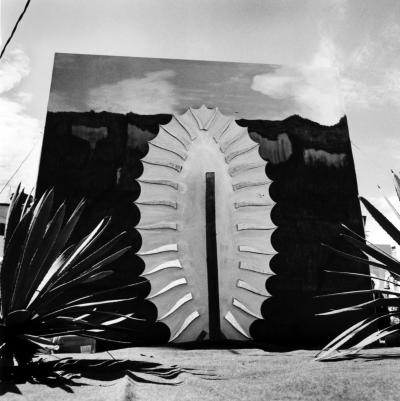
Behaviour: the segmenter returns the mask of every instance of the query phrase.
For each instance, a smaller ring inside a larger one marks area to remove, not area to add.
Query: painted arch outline
[[[275,228],[270,216],[274,203],[269,195],[270,182],[265,173],[266,161],[259,156],[259,144],[250,139],[247,128],[238,126],[232,116],[225,116],[217,108],[209,109],[203,106],[197,109],[189,108],[183,115],[174,115],[169,123],[160,126],[159,133],[149,144],[149,153],[142,159],[144,170],[140,178],[141,194],[136,203],[141,213],[141,220],[137,227],[142,237],[142,247],[137,254],[145,261],[144,275],[150,280],[152,289],[148,297],[158,308],[158,320],[163,322],[171,329],[170,341],[183,342],[196,340],[200,337],[207,339],[209,335],[209,318],[205,212],[205,176],[208,171],[215,174],[215,199],[220,323],[222,335],[227,339],[240,340],[250,339],[249,328],[253,321],[262,318],[260,309],[263,302],[269,295],[265,288],[265,281],[272,273],[268,263],[276,253],[271,244],[271,236]]]

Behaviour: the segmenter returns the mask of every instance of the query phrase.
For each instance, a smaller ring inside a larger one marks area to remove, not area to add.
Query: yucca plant
[[[353,294],[370,294],[372,299],[368,301],[320,314],[321,315],[330,315],[362,310],[367,311],[367,318],[353,325],[338,336],[326,346],[316,356],[316,360],[325,360],[352,355],[364,348],[400,330],[400,324],[390,324],[379,330],[371,332],[371,328],[378,326],[380,322],[387,321],[396,316],[400,316],[400,294],[394,291],[371,288],[363,290],[349,291],[323,295],[318,297],[334,297]],[[323,244],[334,252],[349,260],[377,267],[386,270],[395,278],[400,277],[400,261],[394,258],[348,228],[343,226],[342,238],[364,254],[366,258],[358,257]],[[366,198],[360,197],[362,203],[370,214],[377,222],[391,237],[400,246],[400,231],[374,206]],[[342,272],[330,270],[325,270],[326,273],[343,275],[353,279],[363,277],[372,278],[370,275],[352,272]],[[396,193],[400,201],[400,178],[393,172]],[[400,220],[400,214],[385,195],[386,201]],[[395,284],[392,280],[373,278],[389,284]],[[361,336],[362,340],[354,345],[349,346],[353,341]]]
[[[146,281],[141,281],[90,293],[79,296],[75,295],[77,286],[101,279],[113,273],[109,266],[128,250],[130,246],[118,247],[124,232],[105,243],[102,235],[111,221],[107,218],[103,219],[90,234],[74,245],[68,245],[68,241],[82,213],[84,202],[80,202],[69,218],[65,218],[66,208],[65,203],[61,204],[53,214],[54,190],[47,191],[39,200],[29,204],[29,197],[18,187],[12,199],[6,223],[4,243],[4,257],[2,261],[0,272],[0,361],[3,374],[11,370],[15,362],[19,365],[31,364],[35,354],[42,349],[51,350],[58,348],[52,341],[52,337],[72,334],[106,340],[114,340],[116,331],[129,329],[118,327],[117,323],[126,319],[134,320],[133,330],[145,330],[146,322],[129,314],[125,315],[104,310],[107,306],[135,298],[135,288]],[[128,288],[132,288],[132,296],[128,298],[121,295]]]

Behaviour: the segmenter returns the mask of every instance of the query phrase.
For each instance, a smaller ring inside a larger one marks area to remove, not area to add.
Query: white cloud
[[[325,40],[321,42],[320,49],[314,56],[310,63],[293,69],[283,68],[272,74],[266,74],[254,76],[251,88],[264,94],[276,99],[280,99],[291,98],[295,101],[291,110],[285,110],[286,115],[280,117],[285,117],[289,114],[299,114],[304,117],[311,119],[325,125],[331,125],[337,123],[340,118],[344,115],[344,110],[338,75],[333,46],[330,42]]]
[[[348,0],[325,0],[325,2],[328,6],[332,7],[338,17],[341,19],[345,18],[347,14],[348,8]]]
[[[0,189],[6,183],[32,148],[41,136],[40,131],[40,124],[38,120],[30,116],[25,113],[25,106],[31,99],[31,95],[24,92],[17,92],[13,95],[10,90],[15,90],[20,81],[29,74],[30,70],[28,57],[20,50],[12,50],[5,56],[0,64],[0,179]],[[36,152],[30,156],[27,161],[13,179],[10,186],[14,187],[20,180],[25,187],[30,188],[35,185],[37,175],[39,151],[40,146],[36,146]],[[8,196],[8,189],[1,195],[2,199]]]
[[[398,106],[400,106],[400,71],[396,68],[392,68],[386,70],[384,77],[384,84],[381,90],[381,97],[383,98],[384,96],[389,100]]]
[[[294,87],[299,84],[299,77],[287,75],[265,74],[254,76],[251,88],[256,91],[258,91],[271,97],[278,99],[283,99],[292,95],[294,90]]]
[[[328,35],[322,34],[318,48],[308,63],[301,65],[290,74],[284,69],[279,70],[274,74],[267,74],[254,77],[252,88],[277,99],[283,99],[292,97],[295,101],[295,105],[289,110],[285,110],[286,115],[296,113],[325,124],[335,123],[344,112],[343,99],[345,106],[365,110],[390,104],[400,108],[400,43],[398,39],[400,31],[400,24],[394,19],[388,21],[380,30],[371,35],[365,35],[360,44],[350,47],[336,41]],[[337,1],[331,0],[332,5],[345,12],[347,5],[346,1]]]
[[[374,51],[373,49],[373,45],[370,39],[365,39],[359,46],[354,49],[351,56],[348,60],[348,66],[353,69],[361,68],[367,63],[368,63],[372,56]]]
[[[387,137],[382,139],[382,143],[389,153],[391,158],[393,158],[395,163],[395,169],[398,170],[399,163],[400,157],[400,137],[395,137],[389,136]]]
[[[336,45],[328,36],[322,36],[317,50],[309,62],[300,66],[289,74],[287,69],[278,70],[275,74],[267,74],[254,77],[252,88],[276,99],[292,98],[296,101],[294,107],[285,113],[296,113],[324,124],[331,124],[336,122],[344,112],[343,99],[346,106],[355,107],[359,109],[366,109],[389,104],[400,107],[400,44],[398,37],[400,26],[396,21],[387,24],[377,36],[381,38],[366,37],[360,45],[352,48],[350,52],[343,52],[343,46]]]
[[[336,56],[339,61],[338,65],[341,75],[341,83],[347,105],[365,108],[371,108],[388,104],[392,104],[396,106],[400,106],[400,43],[398,39],[400,34],[400,25],[397,20],[388,18],[390,19],[372,35],[366,35],[359,45],[346,52],[340,52],[338,48],[335,49]]]
[[[340,89],[341,89],[345,104],[349,106],[355,106],[365,108],[377,100],[377,93],[374,92],[370,86],[368,86],[363,82],[358,81],[345,75],[341,74],[340,81]]]
[[[0,94],[4,93],[15,87],[25,77],[29,74],[30,70],[29,63],[29,59],[23,51],[15,49],[17,50],[10,51],[4,58],[0,66]]]
[[[142,78],[131,78],[122,80],[114,84],[106,84],[90,90],[87,101],[88,107],[96,111],[109,111],[122,113],[133,112],[140,114],[171,113],[175,112],[175,108],[178,104],[176,99],[175,86],[169,81],[177,74],[173,71],[167,69],[148,73]]]

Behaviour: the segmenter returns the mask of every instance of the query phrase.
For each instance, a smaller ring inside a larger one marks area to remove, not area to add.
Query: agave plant
[[[108,266],[126,252],[130,247],[118,247],[118,243],[124,235],[124,232],[105,243],[102,236],[110,222],[109,218],[103,219],[90,234],[74,245],[67,244],[83,210],[84,202],[80,202],[69,218],[66,218],[66,207],[64,203],[53,212],[54,190],[49,190],[37,201],[29,206],[29,198],[18,188],[12,199],[6,223],[4,243],[4,256],[0,271],[0,359],[1,367],[10,369],[16,360],[18,365],[25,365],[31,362],[34,355],[40,350],[53,350],[58,347],[52,341],[52,337],[73,334],[111,341],[116,330],[128,330],[115,324],[126,319],[134,320],[137,324],[131,327],[143,328],[143,320],[135,318],[132,314],[124,315],[104,310],[111,303],[119,303],[134,298],[135,294],[134,287],[141,285],[143,281],[76,296],[76,286],[102,279],[114,272]],[[121,295],[121,291],[132,287],[132,298]]]
[[[362,310],[367,311],[367,318],[353,325],[338,336],[321,350],[316,357],[318,361],[351,355],[383,338],[400,330],[400,324],[390,324],[379,330],[370,330],[375,327],[379,327],[381,322],[388,321],[393,317],[400,316],[400,293],[389,290],[372,289],[349,291],[322,295],[318,297],[333,297],[354,294],[371,294],[371,300],[320,314],[321,315],[330,315]],[[342,238],[364,254],[366,258],[358,257],[323,244],[334,252],[349,260],[383,269],[389,272],[393,278],[400,277],[400,261],[394,258],[348,228],[343,226]],[[367,210],[377,222],[391,237],[400,246],[400,231],[374,206],[366,198],[360,197],[361,201]],[[344,272],[325,270],[326,273],[344,275],[350,278],[358,278],[363,277],[372,278],[370,275],[352,272]],[[396,193],[400,201],[400,178],[393,172]],[[386,196],[386,201],[400,220],[400,214]],[[373,278],[389,284],[395,284],[394,279]],[[348,346],[359,336],[363,339],[354,345]]]

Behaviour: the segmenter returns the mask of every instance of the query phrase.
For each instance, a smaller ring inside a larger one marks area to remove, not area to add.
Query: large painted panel
[[[316,122],[310,119],[309,105],[297,103],[287,87],[278,95],[280,77],[300,79],[293,70],[275,65],[225,63],[58,54],[56,57],[38,181],[38,194],[53,185],[59,200],[66,198],[70,208],[83,196],[88,199],[87,210],[75,237],[85,235],[104,214],[113,216],[112,232],[126,231],[133,250],[118,263],[113,280],[144,282],[139,298],[117,308],[144,315],[151,321],[147,338],[129,338],[135,344],[215,340],[210,334],[211,309],[209,265],[207,258],[208,208],[208,177],[214,177],[213,196],[217,276],[219,340],[251,340],[293,345],[322,343],[361,316],[352,313],[343,321],[314,316],[320,310],[326,310],[327,305],[312,298],[316,294],[350,288],[347,280],[322,273],[324,268],[332,266],[338,269],[366,272],[363,266],[344,261],[321,248],[322,241],[344,248],[335,238],[341,222],[362,234],[363,230],[357,194],[357,186],[346,118],[340,113],[335,115],[336,121],[328,122],[315,113]],[[368,280],[359,279],[358,288],[369,288]],[[96,285],[107,289],[108,279]],[[89,291],[88,287],[76,289],[82,292]]]

